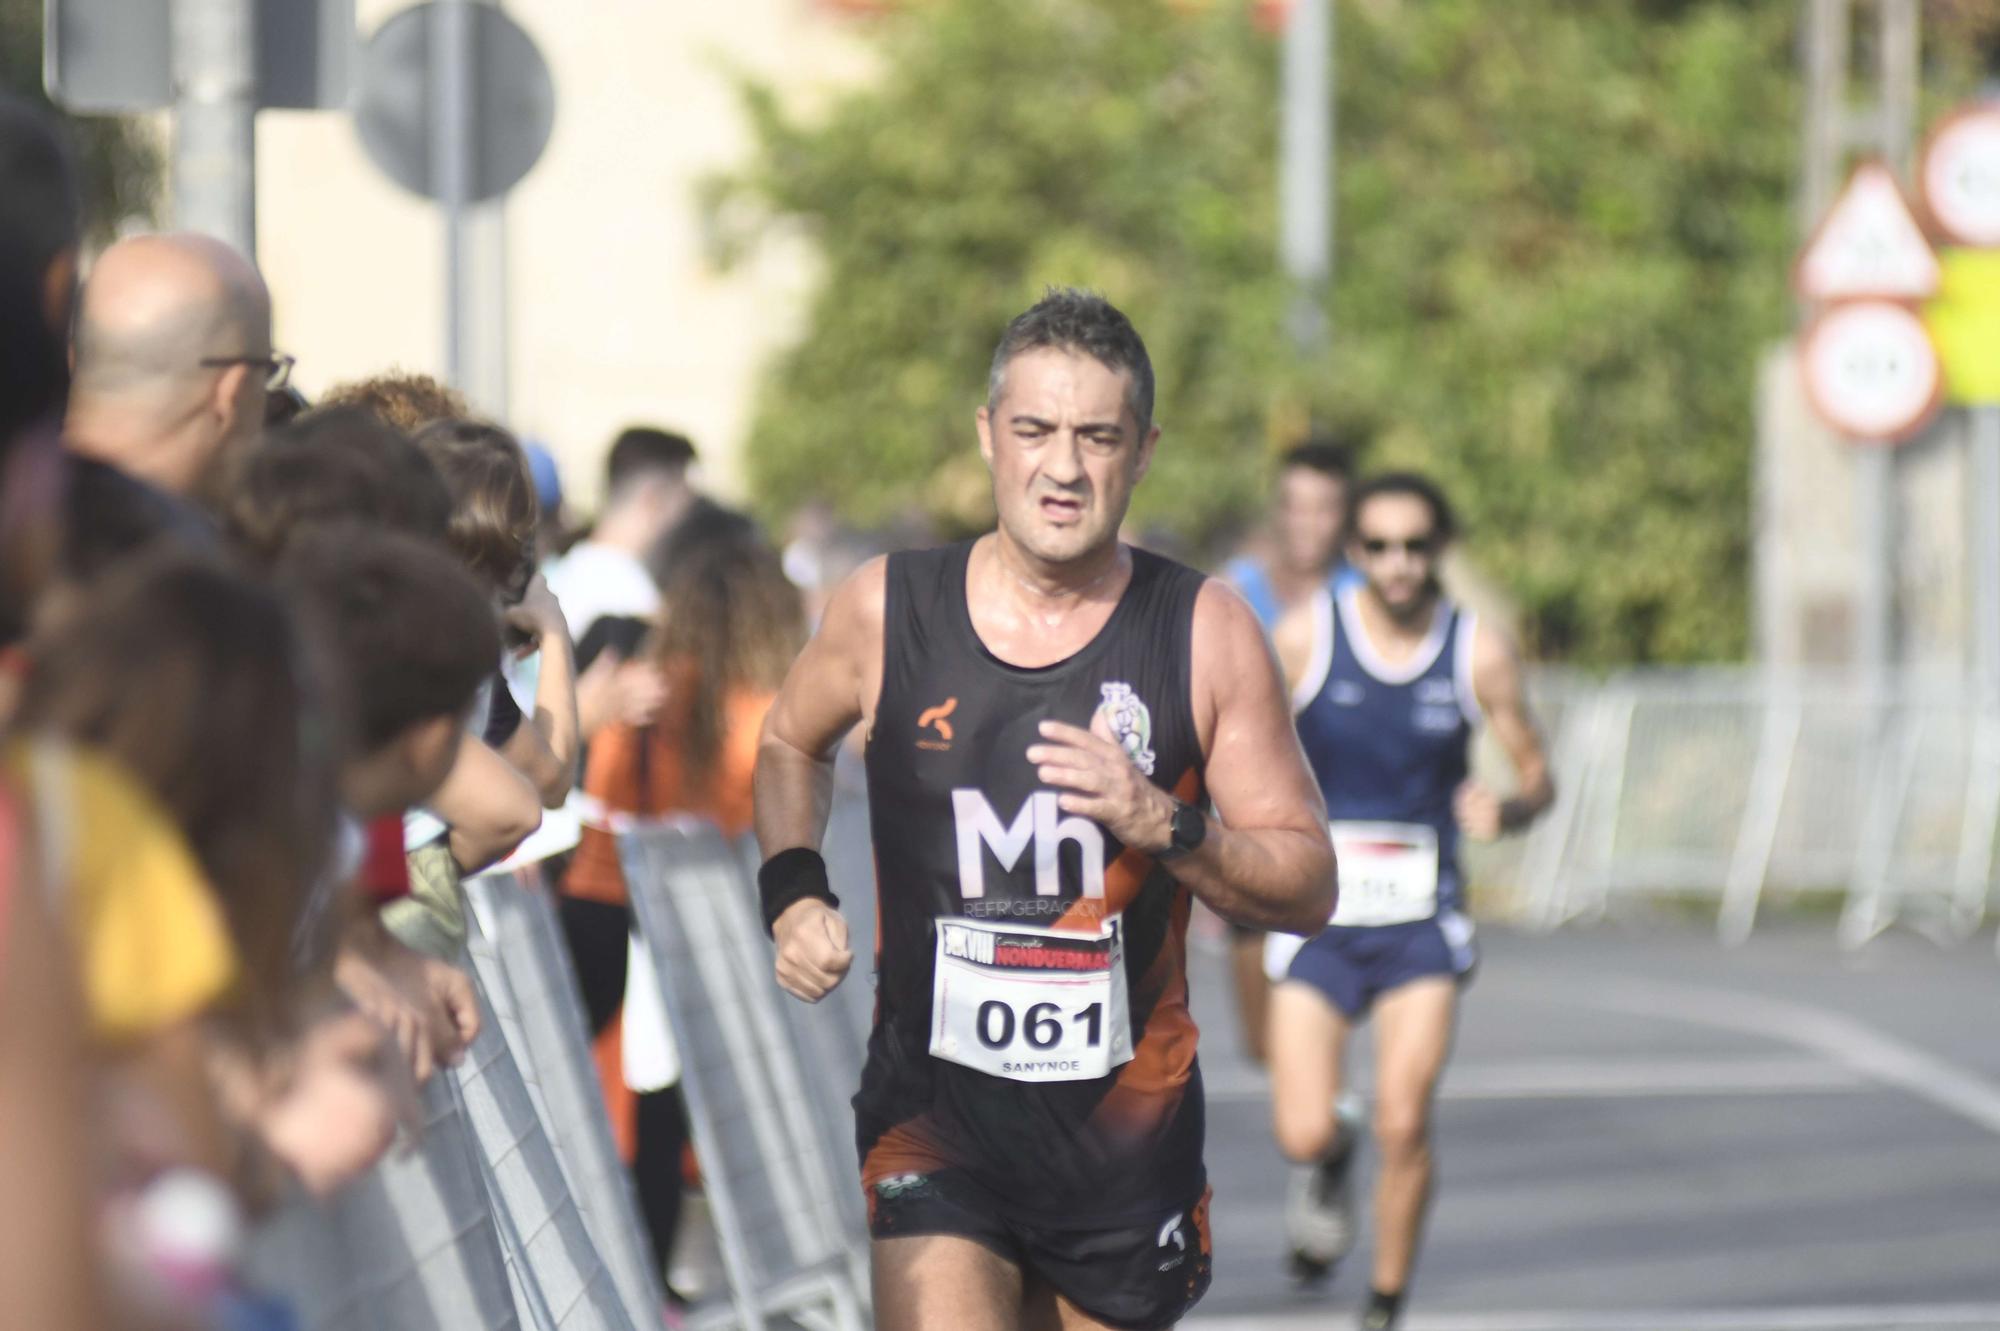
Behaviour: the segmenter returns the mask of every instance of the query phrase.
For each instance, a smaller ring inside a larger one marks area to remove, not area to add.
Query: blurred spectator
[[[22,725],[65,737],[118,760],[180,828],[224,911],[240,962],[231,998],[238,1020],[267,1043],[281,1036],[293,976],[292,949],[309,887],[325,874],[333,845],[337,756],[325,719],[325,701],[289,612],[275,594],[208,560],[186,557],[123,570],[96,589],[87,604],[35,643],[19,717]]]
[[[780,560],[747,517],[704,503],[673,531],[656,555],[661,605],[649,656],[669,681],[668,701],[655,725],[613,724],[597,736],[591,747],[584,789],[602,815],[685,813],[707,819],[734,837],[750,827],[752,773],[762,720],[805,637],[800,596],[784,575]],[[666,1262],[679,1218],[682,1124],[671,1046],[655,1028],[658,986],[647,982],[640,954],[630,947],[631,912],[613,838],[601,816],[587,827],[564,882],[563,922],[577,962],[597,1040],[599,1071],[621,1144],[633,1164],[642,1206],[659,1261]]]
[[[483,737],[536,785],[546,808],[560,808],[575,781],[579,744],[572,642],[559,605],[536,567],[536,534],[539,512],[525,457],[513,437],[495,425],[460,420],[435,422],[416,437],[417,444],[438,471],[454,501],[446,541],[472,574],[487,586],[498,604],[515,649],[539,652],[540,666],[532,716],[524,723],[520,708],[498,674],[500,663],[496,656],[492,708]]]
[[[35,814],[14,780],[0,771],[0,1125],[0,1305],[0,1325],[85,1331],[105,1325],[86,1156],[90,1143],[82,1005],[66,950],[45,905],[67,885],[63,872],[49,873],[35,833]],[[74,167],[51,121],[22,102],[0,94],[0,646],[14,641],[54,563],[57,535],[55,427],[68,391],[65,334],[70,320],[80,211]],[[0,670],[0,723],[11,709],[11,676]]]
[[[346,688],[348,726],[412,693],[425,697],[426,680],[473,655],[492,661],[500,652],[491,603],[444,547],[452,513],[451,496],[427,458],[401,431],[361,408],[340,407],[311,412],[277,434],[238,469],[223,516],[227,533],[239,551],[266,567],[282,563],[291,590],[324,631],[320,645]],[[371,733],[362,734],[363,754],[349,749],[342,778],[343,804],[365,830],[359,884],[365,901],[381,908],[411,895],[405,829],[409,806],[428,802],[452,823],[449,841],[427,851],[441,894],[456,890],[455,856],[499,858],[531,833],[540,815],[530,783],[458,722],[479,682],[476,677],[453,714],[451,758],[433,778],[425,761],[401,782],[392,779],[396,754],[382,755],[393,771],[357,779],[351,769],[377,742]],[[420,1084],[436,1065],[455,1062],[478,1027],[470,980],[453,965],[403,945],[372,908],[354,912],[339,933],[335,975],[347,995],[393,1033]],[[417,929],[432,917],[422,902],[401,906]],[[423,787],[399,805],[381,802],[397,785]],[[343,622],[360,605],[374,605],[375,619],[363,625]],[[356,585],[334,591],[351,574]]]
[[[196,864],[181,860],[175,840],[156,832],[150,862],[135,862],[127,842],[149,816],[141,806],[116,807],[117,787],[87,759],[41,747],[30,759],[39,800],[70,798],[80,834],[73,850],[79,889],[121,887],[135,896],[128,924],[85,916],[91,946],[112,948],[105,1014],[157,1047],[141,1078],[147,1091],[172,1110],[186,1146],[180,1158],[216,1173],[242,1165],[242,1155],[217,1145],[207,1069],[220,1069],[222,1096],[239,1129],[257,1131],[291,1173],[329,1188],[354,1176],[386,1150],[396,1115],[373,1065],[380,1043],[338,1019],[305,1030],[312,1001],[300,985],[293,953],[311,886],[331,871],[338,753],[327,730],[328,708],[290,614],[274,593],[199,557],[124,569],[92,592],[89,602],[37,643],[21,706],[22,725],[87,744],[122,763],[186,840]],[[322,1118],[330,1092],[345,1122],[338,1138],[314,1132],[283,1140],[283,1126]],[[204,1062],[162,1059],[157,1048],[178,1049],[192,1038]],[[211,936],[209,892],[229,927],[226,942]],[[206,1019],[201,1033],[175,1034],[196,1016]],[[265,1190],[269,1182],[236,1174],[239,1184]],[[301,1082],[298,1066],[330,1083]]]
[[[1285,612],[1322,587],[1342,587],[1358,577],[1342,560],[1348,492],[1353,478],[1353,449],[1338,439],[1320,435],[1287,451],[1280,460],[1269,529],[1261,552],[1242,555],[1227,564],[1222,574],[1245,598],[1268,632]],[[1259,1063],[1264,1060],[1270,984],[1264,974],[1262,931],[1230,925],[1231,967],[1246,1051]]]
[[[92,1331],[105,1325],[86,1162],[91,1115],[86,1092],[88,1065],[82,1056],[83,1022],[62,942],[43,904],[47,890],[29,832],[31,818],[12,790],[0,785],[0,1119],[7,1127],[0,1135],[0,1325],[68,1331]]]
[[[69,387],[66,339],[71,320],[81,219],[77,180],[68,150],[50,120],[27,104],[0,93],[0,439],[10,439],[31,425],[50,422],[61,412]]]
[[[548,448],[537,440],[523,440],[523,451],[527,459],[538,507],[537,544],[537,565],[544,568],[566,548],[568,533],[564,494],[557,460]]]
[[[403,432],[357,407],[315,409],[268,437],[267,445],[246,458],[232,479],[221,515],[226,535],[236,549],[262,565],[276,564],[293,538],[325,524],[353,523],[376,527],[442,544],[449,528],[453,502],[435,468]]]
[[[1318,436],[1287,451],[1280,460],[1266,549],[1231,560],[1222,573],[1244,596],[1268,631],[1282,613],[1322,586],[1343,584],[1355,578],[1342,559],[1347,496],[1353,475],[1353,448],[1331,436]]]
[[[685,515],[696,498],[687,475],[697,456],[692,443],[683,435],[651,427],[629,427],[615,439],[607,459],[603,508],[593,530],[548,571],[548,578],[576,640],[581,641],[598,618],[610,615],[649,619],[659,607],[659,591],[646,569],[645,561],[668,531]]]
[[[442,550],[412,537],[334,525],[304,532],[294,540],[281,570],[281,586],[293,597],[326,658],[333,662],[345,702],[341,802],[347,815],[363,822],[390,816],[400,834],[404,810],[430,800],[457,764],[469,709],[500,649],[497,630],[483,593]],[[478,1005],[467,976],[446,962],[411,952],[386,934],[372,913],[348,927],[336,974],[351,997],[391,1027],[421,1082],[437,1063],[454,1064],[480,1028]]]
[[[186,233],[138,236],[118,242],[97,259],[83,292],[75,336],[75,370],[65,434],[70,447],[173,494],[212,502],[230,461],[253,444],[263,429],[268,391],[284,387],[292,360],[272,351],[270,297],[253,263],[230,247],[210,237]]]
[[[323,394],[318,405],[323,408],[354,407],[365,411],[410,435],[439,420],[469,418],[473,412],[461,394],[431,376],[392,370],[363,380],[340,384]]]

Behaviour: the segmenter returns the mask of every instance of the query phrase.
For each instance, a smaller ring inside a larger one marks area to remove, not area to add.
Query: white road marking
[[[1821,1008],[1755,994],[1704,986],[1654,982],[1612,983],[1582,995],[1582,1001],[1601,1008],[1765,1036],[1810,1050],[1878,1083],[1896,1087],[2000,1135],[2000,1087],[1977,1074],[1847,1016]]]
[[[1868,1090],[1874,1080],[1846,1062],[1815,1058],[1737,1059],[1657,1059],[1561,1058],[1474,1062],[1451,1065],[1438,1092],[1443,1100],[1571,1099],[1790,1094]],[[1262,1101],[1269,1098],[1268,1079],[1254,1073],[1231,1071],[1203,1078],[1206,1098],[1213,1102]],[[1356,1089],[1366,1093],[1365,1082]]]
[[[1863,1306],[1801,1306],[1685,1311],[1616,1310],[1424,1314],[1414,1310],[1405,1315],[1399,1331],[1928,1331],[1932,1328],[2000,1327],[2000,1304],[1910,1304]],[[1326,1309],[1219,1317],[1193,1317],[1180,1324],[1187,1331],[1322,1331],[1338,1322]]]

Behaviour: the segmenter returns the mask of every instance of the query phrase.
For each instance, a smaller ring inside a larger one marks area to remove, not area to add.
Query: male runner
[[[1274,929],[1317,930],[1334,900],[1334,866],[1317,793],[1292,729],[1282,683],[1255,617],[1228,587],[1116,539],[1131,496],[1154,455],[1153,376],[1144,345],[1123,314],[1096,295],[1057,289],[1009,325],[996,352],[977,436],[992,477],[999,529],[970,543],[872,561],[841,586],[768,716],[756,778],[756,825],[767,860],[759,879],[784,989],[815,1002],[843,978],[852,960],[820,856],[836,744],[862,722],[879,886],[878,1008],[855,1114],[871,1222],[876,1322],[881,1328],[1168,1327],[1209,1283],[1202,1096],[1187,1001],[1184,936],[1192,894],[1225,916]]]
[[[1373,1015],[1377,1049],[1374,1136],[1383,1156],[1375,1203],[1377,1241],[1364,1329],[1395,1326],[1413,1264],[1431,1183],[1430,1114],[1435,1086],[1449,1051],[1458,991],[1473,967],[1472,925],[1460,912],[1464,892],[1456,848],[1461,837],[1484,841],[1524,827],[1551,802],[1552,787],[1543,748],[1524,698],[1518,657],[1503,633],[1443,598],[1436,572],[1455,527],[1442,492],[1421,476],[1391,473],[1361,483],[1352,498],[1350,556],[1364,578],[1361,587],[1321,593],[1279,622],[1275,641],[1293,688],[1298,730],[1328,806],[1344,886],[1329,928],[1308,942],[1272,936],[1266,955],[1274,981],[1269,1040],[1276,1134],[1281,1150],[1297,1164],[1287,1216],[1295,1273],[1317,1279],[1351,1248],[1354,1236],[1348,1181],[1354,1162],[1358,1122],[1334,1109],[1342,1091],[1344,1046],[1352,1024]],[[1505,800],[1468,777],[1468,749],[1475,725],[1488,723],[1516,769],[1517,794]]]
[[[1280,459],[1271,504],[1269,547],[1260,553],[1245,553],[1229,561],[1220,574],[1242,595],[1268,631],[1273,628],[1286,611],[1326,587],[1338,589],[1360,579],[1343,558],[1349,492],[1353,479],[1353,452],[1348,444],[1330,435],[1317,435],[1287,450]],[[1232,977],[1245,1050],[1258,1063],[1265,1062],[1270,983],[1264,972],[1265,933],[1245,926],[1230,926],[1229,939]]]

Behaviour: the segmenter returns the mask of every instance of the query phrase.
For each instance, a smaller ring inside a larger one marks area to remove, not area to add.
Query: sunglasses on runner
[[[287,385],[296,357],[282,352],[259,356],[253,355],[205,357],[198,362],[202,367],[221,368],[239,364],[263,368],[265,375],[265,386],[268,392],[278,392]]]
[[[1369,537],[1360,538],[1361,547],[1370,557],[1378,557],[1396,548],[1407,555],[1418,557],[1428,557],[1436,553],[1437,543],[1434,536],[1428,535],[1400,541]]]

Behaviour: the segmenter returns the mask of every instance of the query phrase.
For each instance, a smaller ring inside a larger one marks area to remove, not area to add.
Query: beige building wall
[[[536,169],[476,231],[492,291],[505,274],[506,401],[477,404],[557,452],[570,493],[593,504],[601,454],[618,427],[640,420],[684,429],[698,442],[708,483],[725,495],[741,497],[740,455],[757,371],[769,355],[798,333],[814,278],[813,254],[802,241],[779,244],[725,275],[705,255],[698,194],[704,178],[742,162],[751,140],[731,71],[768,79],[806,106],[866,77],[870,62],[855,21],[820,0],[509,0],[505,8],[533,37],[551,66],[557,96],[553,137]],[[300,357],[298,377],[308,394],[391,366],[443,372],[443,234],[436,209],[392,184],[366,157],[344,114],[265,113],[260,119],[258,150],[259,259],[274,293],[279,344]],[[403,0],[357,0],[362,38],[406,5]],[[503,320],[489,317],[476,332],[491,335]]]

